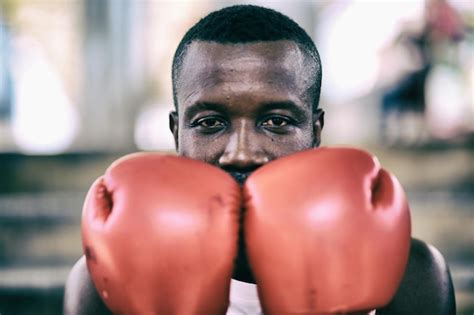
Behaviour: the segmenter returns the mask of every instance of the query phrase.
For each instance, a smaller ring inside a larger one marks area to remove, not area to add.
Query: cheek
[[[312,148],[314,141],[314,137],[312,131],[308,129],[299,129],[291,136],[284,136],[280,137],[276,136],[270,137],[271,143],[269,143],[269,150],[275,158],[281,157],[304,150]]]
[[[222,139],[215,139],[211,137],[203,137],[195,135],[194,133],[189,131],[182,132],[179,137],[179,148],[178,153],[183,156],[202,161],[212,164],[217,164],[219,158],[225,148],[225,141]]]

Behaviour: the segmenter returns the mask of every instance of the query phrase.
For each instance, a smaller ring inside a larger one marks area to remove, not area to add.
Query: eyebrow
[[[206,110],[211,110],[226,113],[228,112],[226,105],[220,103],[206,102],[198,102],[186,108],[184,112],[184,117],[191,117],[198,113],[198,112]]]
[[[288,110],[292,112],[296,117],[296,118],[300,120],[304,120],[306,118],[307,114],[305,110],[291,101],[282,101],[280,102],[272,102],[264,103],[262,107],[259,109],[259,113],[263,113],[272,110],[279,109]]]
[[[305,120],[307,116],[306,111],[291,101],[277,101],[275,102],[271,102],[263,103],[261,107],[258,110],[258,114],[262,114],[269,111],[279,109],[292,111],[291,112],[295,115],[297,120]],[[219,112],[225,114],[229,114],[229,110],[227,106],[223,104],[219,103],[211,102],[198,102],[186,108],[184,112],[184,117],[188,118],[192,117],[198,113],[202,111],[209,110]]]

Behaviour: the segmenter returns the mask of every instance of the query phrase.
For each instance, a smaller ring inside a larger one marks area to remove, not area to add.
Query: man
[[[253,6],[234,6],[212,13],[192,27],[183,38],[175,54],[173,65],[173,93],[176,110],[170,114],[170,128],[174,137],[177,150],[180,155],[207,162],[226,171],[242,184],[253,171],[271,161],[296,152],[319,146],[324,122],[324,112],[318,107],[321,83],[321,63],[315,45],[307,34],[295,22],[275,11]],[[447,266],[441,254],[431,246],[413,238],[411,246],[409,261],[404,278],[395,297],[387,307],[377,310],[377,314],[451,314],[455,312],[453,288]],[[73,268],[67,284],[65,298],[65,313],[70,314],[108,314],[107,310],[95,290],[86,267],[84,257]],[[231,286],[229,313],[259,313],[259,303],[254,279],[246,259],[242,237]]]

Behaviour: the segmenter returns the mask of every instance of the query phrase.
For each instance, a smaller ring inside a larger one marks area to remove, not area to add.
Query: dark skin
[[[226,170],[241,183],[258,167],[280,157],[306,149],[319,146],[324,122],[324,114],[322,110],[313,111],[313,103],[308,89],[311,85],[314,67],[309,58],[290,40],[247,44],[222,44],[206,42],[192,42],[186,55],[177,86],[178,109],[170,114],[170,127],[175,140],[177,151],[181,155],[204,161]],[[390,304],[376,313],[384,314],[455,314],[454,293],[447,265],[437,250],[413,238],[408,266],[398,292]],[[86,267],[85,261],[82,257],[72,271],[66,287],[65,314],[110,314],[95,291]],[[245,258],[245,249],[242,241],[234,274],[235,279],[254,283],[252,275]]]
[[[293,42],[277,41],[279,42],[232,45],[227,45],[205,42],[194,42],[190,46],[182,68],[177,92],[178,110],[170,114],[170,128],[174,137],[178,154],[207,162],[230,172],[238,179],[243,177],[262,165],[283,156],[319,145],[323,120],[323,111],[312,112],[312,101],[307,92],[312,81],[301,79],[311,77],[312,63]]]

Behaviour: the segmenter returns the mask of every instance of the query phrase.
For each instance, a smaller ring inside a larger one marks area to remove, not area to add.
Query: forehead
[[[314,71],[314,64],[306,54],[301,50],[297,44],[291,41],[281,40],[282,41],[263,42],[239,44],[224,44],[212,42],[196,41],[190,44],[185,55],[177,83],[177,95],[180,106],[188,103],[195,95],[206,93],[208,97],[226,92],[247,94],[252,91],[256,94],[261,93],[267,97],[280,93],[302,98],[311,85]]]

